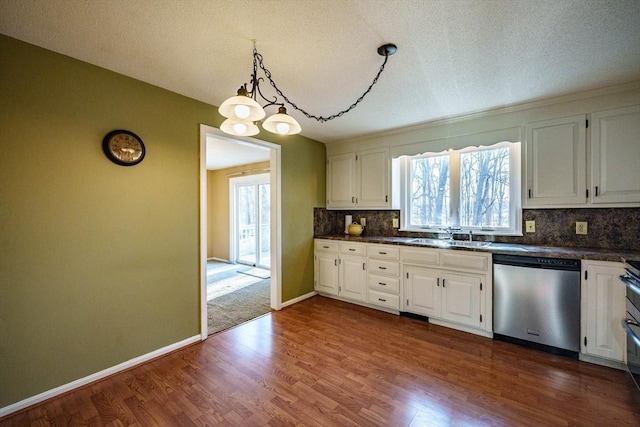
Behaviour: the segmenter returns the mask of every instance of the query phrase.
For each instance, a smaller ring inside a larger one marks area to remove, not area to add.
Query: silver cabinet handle
[[[640,287],[636,282],[636,281],[631,278],[632,277],[627,274],[620,276],[620,280],[630,289],[635,293],[639,295],[640,295]]]
[[[640,327],[640,323],[632,319],[623,319],[621,322],[622,326],[625,330],[627,335],[632,338],[636,345],[640,347],[640,337],[631,329],[630,325],[637,326],[635,327]]]

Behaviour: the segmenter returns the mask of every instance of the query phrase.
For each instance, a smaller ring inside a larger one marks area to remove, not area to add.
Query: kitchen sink
[[[417,239],[410,240],[409,243],[421,244],[425,245],[441,247],[445,248],[452,247],[463,247],[478,248],[485,247],[491,245],[491,242],[475,241],[450,240],[446,240],[425,238],[415,238]]]

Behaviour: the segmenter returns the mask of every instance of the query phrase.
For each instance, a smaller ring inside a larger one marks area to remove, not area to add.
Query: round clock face
[[[145,147],[141,139],[135,134],[129,131],[123,130],[115,130],[108,133],[103,140],[103,149],[108,158],[120,165],[127,166],[135,165],[141,162],[145,155]]]

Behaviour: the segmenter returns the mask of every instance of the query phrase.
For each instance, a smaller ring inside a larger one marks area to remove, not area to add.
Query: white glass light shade
[[[266,130],[273,133],[284,135],[293,135],[301,132],[301,127],[297,121],[292,117],[286,114],[286,110],[283,106],[279,108],[279,113],[273,115],[267,118],[263,123],[262,127]]]
[[[266,114],[263,108],[253,99],[247,96],[239,95],[228,98],[219,106],[219,113],[224,117],[235,120],[250,121],[252,122],[260,120],[264,118]]]
[[[242,136],[250,136],[255,135],[259,133],[259,129],[253,122],[244,120],[235,120],[230,118],[221,123],[220,129],[224,132],[231,135]]]

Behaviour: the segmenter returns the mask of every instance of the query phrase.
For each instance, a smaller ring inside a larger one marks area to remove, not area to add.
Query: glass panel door
[[[236,187],[237,193],[237,234],[237,261],[240,263],[254,265],[257,263],[256,254],[256,210],[255,204],[256,196],[256,185],[239,185]]]
[[[236,262],[268,269],[270,268],[270,187],[268,182],[269,178],[266,174],[259,183],[239,183],[235,185],[236,204],[235,208],[236,216],[235,222],[236,226],[235,234],[236,238]]]

